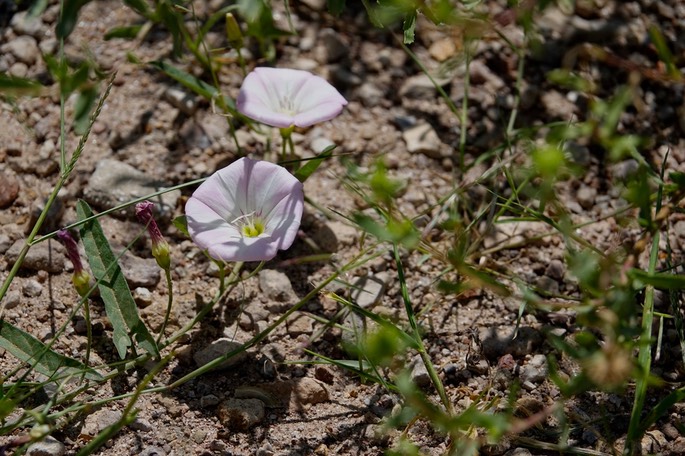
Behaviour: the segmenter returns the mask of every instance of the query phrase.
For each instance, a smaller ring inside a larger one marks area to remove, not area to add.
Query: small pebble
[[[37,281],[33,279],[29,279],[29,280],[25,282],[22,288],[22,291],[25,296],[34,298],[39,296],[42,292],[43,286]]]

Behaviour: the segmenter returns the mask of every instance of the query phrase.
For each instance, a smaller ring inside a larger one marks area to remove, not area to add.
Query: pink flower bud
[[[152,254],[161,268],[168,271],[170,267],[170,249],[168,243],[164,238],[153,216],[152,210],[154,206],[153,202],[145,201],[136,204],[136,214],[140,222],[146,225],[149,234],[152,242]]]
[[[91,287],[90,284],[90,274],[84,270],[76,241],[69,231],[62,229],[57,232],[57,238],[66,248],[68,257],[72,263],[74,268],[74,272],[72,278],[72,282],[80,296],[86,296]]]

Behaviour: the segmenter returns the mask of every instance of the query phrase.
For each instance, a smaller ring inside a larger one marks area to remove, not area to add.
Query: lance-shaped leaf
[[[60,354],[51,350],[38,339],[5,321],[0,319],[0,346],[4,349],[23,362],[32,366],[38,372],[51,378],[85,374],[86,378],[94,380],[102,380],[101,374],[74,359]]]
[[[97,219],[92,219],[82,225],[80,229],[80,234],[93,275],[97,283],[108,316],[113,326],[113,341],[120,357],[124,360],[127,350],[132,343],[131,335],[139,346],[149,353],[159,356],[158,349],[152,336],[139,316],[136,305],[122,271]],[[83,201],[79,201],[77,205],[77,213],[80,221],[93,215],[89,205]]]

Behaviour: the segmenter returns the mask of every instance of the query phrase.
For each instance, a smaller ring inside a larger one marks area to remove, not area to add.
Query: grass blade
[[[163,72],[170,77],[189,89],[208,100],[211,100],[217,97],[222,96],[226,107],[234,114],[237,113],[234,100],[226,96],[221,95],[217,89],[211,85],[192,75],[168,63],[161,61],[154,61],[149,63]]]
[[[38,339],[5,321],[0,320],[0,346],[22,361],[32,366],[38,372],[49,377],[55,376],[76,375],[86,372],[86,378],[93,380],[102,380],[101,374],[76,360],[52,351]]]
[[[97,281],[101,297],[105,305],[105,310],[112,323],[114,332],[113,341],[120,357],[125,360],[127,349],[132,345],[131,334],[140,346],[149,353],[159,357],[157,345],[147,328],[139,317],[138,310],[127,283],[97,219],[92,219],[81,226],[80,233],[91,269]],[[77,205],[78,218],[82,220],[92,216],[92,211],[86,202],[80,200]]]
[[[323,162],[325,160],[331,157],[333,150],[338,146],[334,145],[331,145],[326,148],[314,158],[309,160],[301,167],[296,171],[295,171],[294,175],[300,182],[304,183],[306,179],[310,177]]]

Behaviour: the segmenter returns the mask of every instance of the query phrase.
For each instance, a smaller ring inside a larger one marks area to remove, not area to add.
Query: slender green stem
[[[466,136],[468,120],[468,102],[470,83],[470,66],[471,58],[467,43],[464,44],[465,64],[466,70],[464,76],[464,90],[460,118],[460,130],[459,153],[459,169],[464,171],[464,166],[466,142]]]
[[[173,301],[173,284],[172,282],[170,268],[164,269],[167,284],[168,292],[168,299],[167,306],[163,322],[159,333],[157,337],[156,344],[159,346],[161,338],[164,336],[165,330],[169,320],[171,312]]]
[[[405,309],[412,331],[412,335],[417,344],[417,350],[425,366],[429,376],[448,414],[453,414],[453,408],[442,383],[439,378],[438,374],[428,354],[425,349],[414,313],[406,284],[403,268],[398,247],[396,243],[393,247],[393,251],[399,279],[401,294],[405,305]]]
[[[638,364],[640,368],[640,375],[636,381],[635,394],[626,440],[624,455],[629,456],[636,453],[636,445],[641,436],[641,429],[640,422],[646,397],[651,367],[652,347],[652,329],[654,314],[654,286],[646,285],[642,316],[642,329],[639,342]],[[659,255],[660,231],[654,230],[648,270],[651,275],[656,272]],[[659,186],[655,206],[655,214],[658,214],[662,207],[663,186]],[[661,176],[662,182],[666,168],[662,166]]]

